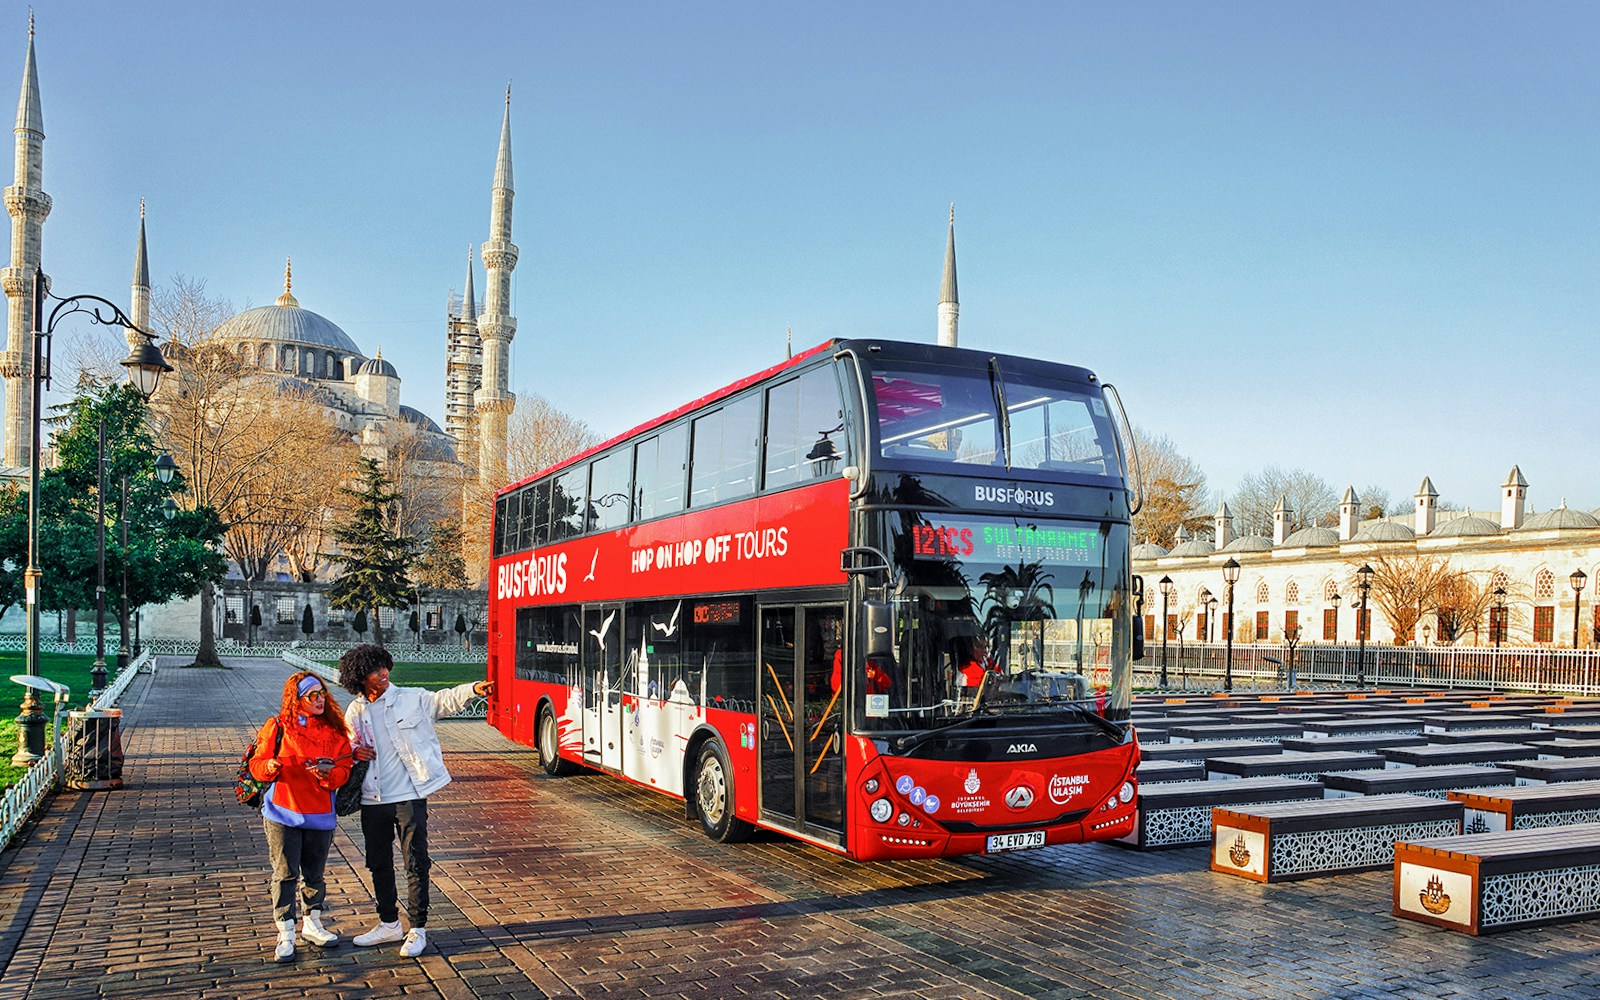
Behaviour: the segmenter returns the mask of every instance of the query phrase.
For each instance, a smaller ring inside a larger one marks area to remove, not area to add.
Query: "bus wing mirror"
[[[871,546],[854,546],[841,549],[841,572],[847,575],[856,575],[880,573],[888,573],[890,569],[888,557],[880,550]]]
[[[1135,616],[1133,620],[1132,643],[1132,659],[1136,661],[1143,660],[1145,656],[1144,616]]]
[[[892,654],[891,608],[886,603],[875,601],[865,601],[861,604],[865,646],[864,657],[886,657]]]

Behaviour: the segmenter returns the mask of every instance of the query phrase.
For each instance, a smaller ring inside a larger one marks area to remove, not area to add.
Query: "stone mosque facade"
[[[434,464],[436,474],[476,476],[484,486],[497,487],[503,477],[507,422],[516,402],[508,388],[509,350],[517,322],[510,314],[510,285],[519,250],[511,241],[513,185],[508,87],[492,186],[489,237],[480,248],[486,291],[482,312],[476,306],[472,262],[469,254],[466,290],[459,309],[452,308],[447,318],[446,425],[443,429],[420,410],[400,404],[401,373],[379,350],[369,357],[337,323],[301,305],[292,290],[292,269],[286,263],[282,294],[270,305],[245,310],[220,324],[211,338],[226,345],[246,369],[306,388],[327,407],[337,424],[360,442],[364,456],[382,460],[391,427],[406,423],[422,438],[421,461]],[[10,263],[0,275],[8,301],[6,345],[0,357],[0,376],[5,379],[3,466],[25,470],[31,463],[31,341],[34,275],[41,262],[41,235],[52,201],[43,190],[43,118],[30,15],[29,39],[15,129],[15,178],[4,194],[11,221]],[[144,215],[142,204],[128,315],[135,325],[149,330],[151,293]],[[139,335],[127,332],[130,347]]]

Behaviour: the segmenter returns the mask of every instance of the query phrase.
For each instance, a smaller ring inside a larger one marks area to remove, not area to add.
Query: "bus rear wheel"
[[[559,740],[557,722],[552,708],[548,703],[540,708],[537,725],[537,743],[541,765],[546,773],[552,776],[565,776],[574,773],[577,769],[572,763],[561,758],[558,753]]]
[[[708,837],[720,843],[736,843],[747,839],[753,831],[753,825],[735,817],[732,773],[724,750],[717,740],[708,740],[701,747],[697,755],[694,772],[694,790],[696,810],[701,826]]]

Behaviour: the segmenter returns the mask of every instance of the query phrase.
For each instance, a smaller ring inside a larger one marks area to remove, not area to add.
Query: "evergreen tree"
[[[403,610],[409,607],[413,589],[408,577],[414,557],[412,540],[398,536],[393,527],[393,509],[399,495],[375,460],[363,459],[360,466],[358,488],[341,488],[354,504],[348,520],[334,528],[333,534],[341,549],[331,558],[343,568],[328,590],[329,606],[350,611],[370,610],[375,642],[381,646],[383,641],[378,609],[385,607]]]

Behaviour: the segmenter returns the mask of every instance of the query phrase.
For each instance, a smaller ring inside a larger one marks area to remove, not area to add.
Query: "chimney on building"
[[[1339,506],[1339,531],[1338,536],[1340,541],[1349,541],[1353,539],[1357,531],[1361,519],[1359,499],[1352,487],[1347,487]]]
[[[1215,517],[1215,550],[1220,551],[1234,540],[1233,517],[1225,502],[1221,502]]]
[[[1528,484],[1520,472],[1518,467],[1514,464],[1502,488],[1502,507],[1501,524],[1502,530],[1512,530],[1518,528],[1523,524],[1525,512],[1525,501]]]
[[[1279,503],[1274,510],[1273,515],[1274,528],[1273,537],[1274,546],[1282,546],[1290,533],[1290,527],[1293,511],[1288,504],[1286,495],[1281,497]]]
[[[1415,495],[1415,513],[1414,532],[1417,537],[1423,537],[1431,533],[1436,524],[1438,494],[1431,483],[1430,478],[1425,477]]]

